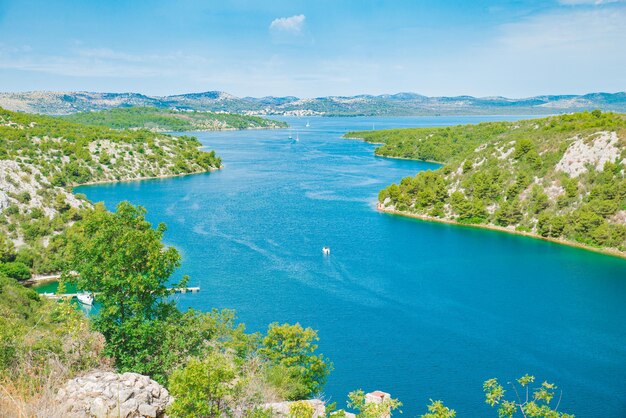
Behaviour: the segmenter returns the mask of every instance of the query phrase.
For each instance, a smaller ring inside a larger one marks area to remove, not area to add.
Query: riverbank
[[[377,210],[384,213],[416,219],[428,222],[434,222],[466,227],[491,230],[510,234],[523,236],[572,247],[625,259],[626,259],[626,253],[613,249],[592,247],[584,244],[572,241],[554,238],[546,237],[537,234],[489,224],[466,224],[450,219],[445,219],[424,215],[410,213],[387,208],[377,202]]]
[[[375,157],[401,160],[416,161],[431,163],[436,164],[442,165],[446,164],[440,161],[431,160],[417,159],[408,157],[392,156],[376,154],[376,150],[374,153]],[[352,137],[344,136],[341,138],[348,140],[362,141],[363,142],[374,145],[381,147],[386,144],[383,142],[378,142],[368,141],[362,137]]]
[[[181,177],[206,173],[208,173],[222,169],[224,166],[222,165],[218,168],[212,168],[205,170],[185,173],[154,176],[138,177],[134,178],[109,180],[103,180],[88,182],[77,184],[70,186],[73,188],[92,185],[110,184],[130,182],[148,180],[166,179],[168,178]]]
[[[31,276],[33,277],[22,282],[25,286],[30,287],[42,284],[51,282],[58,281],[61,276],[59,272],[54,274],[42,275],[36,274]]]

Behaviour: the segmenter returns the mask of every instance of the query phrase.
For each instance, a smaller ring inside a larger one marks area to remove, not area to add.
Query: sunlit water
[[[193,134],[223,158],[224,170],[208,174],[149,181],[82,187],[77,189],[94,201],[104,201],[111,210],[122,199],[147,207],[151,221],[168,223],[166,242],[179,248],[184,258],[179,274],[191,275],[190,286],[201,286],[201,293],[178,295],[180,306],[208,310],[214,307],[235,309],[250,331],[263,331],[270,322],[297,322],[319,330],[320,350],[335,363],[324,394],[341,405],[349,391],[357,388],[386,390],[403,402],[404,417],[423,413],[430,398],[442,400],[464,417],[497,416],[483,401],[482,381],[495,376],[506,382],[527,372],[557,383],[563,391],[560,409],[584,417],[626,417],[626,260],[497,232],[429,223],[378,213],[374,208],[378,191],[390,183],[436,165],[374,157],[372,145],[340,138],[347,130],[395,127],[447,125],[503,118],[449,118],[312,118],[310,128],[305,128],[306,119],[290,119],[292,130],[222,132]],[[325,244],[331,248],[331,256],[321,255]],[[289,133],[300,138],[298,144],[289,139]]]

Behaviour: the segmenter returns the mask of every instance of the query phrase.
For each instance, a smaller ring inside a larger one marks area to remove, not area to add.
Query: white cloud
[[[289,17],[275,18],[271,23],[269,28],[271,31],[291,33],[296,34],[300,34],[304,26],[305,20],[305,15],[301,14]]]
[[[621,7],[613,9],[572,10],[568,12],[547,14],[536,16],[527,20],[502,26],[502,32],[497,42],[514,52],[546,52],[551,54],[576,56],[585,59],[601,56],[602,52],[607,54],[605,58],[610,59],[611,55],[621,50],[620,46],[626,41],[626,8]]]
[[[626,41],[626,7],[615,7],[559,9],[548,13],[532,16],[514,23],[502,25],[492,41],[469,49],[462,60],[456,58],[448,67],[457,68],[462,62],[464,70],[463,83],[470,81],[473,88],[492,94],[499,94],[509,96],[529,95],[558,92],[575,93],[597,91],[623,91],[623,70],[626,66],[626,55],[622,52]],[[452,81],[459,74],[455,71],[441,72]]]
[[[81,77],[103,77],[114,78],[172,76],[179,74],[181,65],[185,68],[195,68],[202,65],[208,66],[210,61],[204,57],[186,53],[180,51],[167,54],[132,54],[107,48],[91,48],[83,47],[70,49],[64,54],[40,54],[29,46],[17,47],[10,47],[0,44],[0,69],[7,69],[38,72],[64,76]]]
[[[621,2],[624,0],[559,0],[559,3],[563,5],[602,5],[604,4]]]

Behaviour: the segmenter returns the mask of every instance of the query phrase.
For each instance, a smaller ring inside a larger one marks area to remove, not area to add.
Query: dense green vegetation
[[[130,107],[126,108],[117,108],[95,112],[89,112],[77,113],[63,117],[64,119],[81,124],[103,126],[116,129],[142,128],[160,131],[188,131],[238,129],[281,128],[287,127],[287,123],[254,116],[250,116],[230,113],[222,113],[187,111],[182,111],[152,107]]]
[[[449,162],[454,156],[462,155],[471,151],[490,137],[492,138],[510,131],[512,126],[506,122],[493,122],[474,125],[465,125],[440,128],[420,128],[394,129],[378,131],[370,131],[348,132],[344,137],[362,139],[368,143],[383,144],[375,150],[376,155],[388,157],[414,159],[439,162]]]
[[[439,161],[444,164],[439,170],[421,172],[381,191],[378,199],[384,209],[422,216],[456,221],[460,223],[495,226],[535,234],[546,238],[563,239],[588,246],[626,251],[626,180],[624,175],[626,155],[626,116],[595,111],[526,121],[486,123],[446,128],[425,128],[372,132],[350,132],[347,136],[384,144],[375,151],[379,155]]]
[[[0,159],[17,161],[21,164],[31,164],[54,186],[76,185],[94,181],[109,180],[119,180],[132,178],[205,171],[220,166],[221,160],[213,153],[205,153],[198,149],[201,145],[197,138],[183,136],[177,137],[154,133],[147,130],[128,130],[120,131],[98,126],[88,126],[52,117],[18,113],[0,109]]]

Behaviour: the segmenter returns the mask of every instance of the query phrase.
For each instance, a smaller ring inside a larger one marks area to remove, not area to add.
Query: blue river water
[[[123,199],[147,207],[150,221],[167,223],[166,242],[179,248],[184,262],[177,275],[189,274],[191,286],[201,286],[201,293],[178,295],[179,307],[209,310],[214,307],[235,309],[249,331],[264,331],[272,321],[298,323],[319,330],[320,350],[335,363],[323,396],[342,405],[348,392],[355,389],[388,391],[403,402],[404,417],[425,413],[429,399],[441,399],[461,417],[492,417],[498,414],[483,402],[482,381],[495,376],[505,383],[527,373],[558,384],[562,394],[559,410],[581,417],[626,417],[626,260],[499,232],[425,222],[379,213],[374,208],[379,189],[421,170],[437,168],[434,164],[374,157],[374,145],[340,138],[347,130],[446,125],[505,119],[501,117],[442,117],[438,118],[320,118],[302,119],[290,118],[291,130],[194,133],[208,149],[214,149],[223,159],[224,169],[213,173],[166,179],[81,187],[76,189],[94,201],[104,201],[110,210]],[[327,245],[331,256],[323,256],[321,249]],[[289,133],[300,138],[297,144],[288,138]]]

